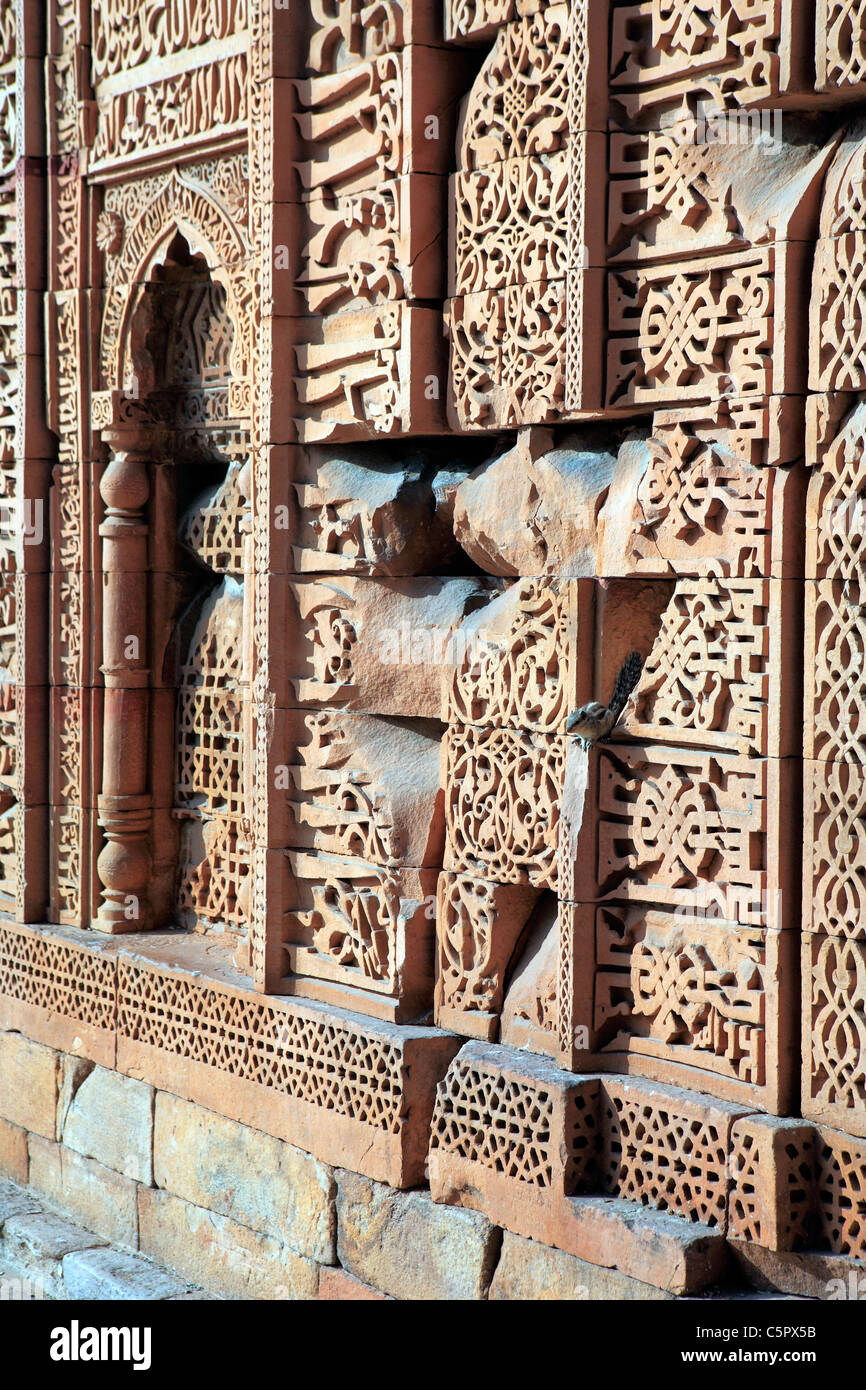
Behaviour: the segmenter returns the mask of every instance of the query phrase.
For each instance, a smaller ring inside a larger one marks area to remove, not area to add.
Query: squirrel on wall
[[[594,743],[605,741],[611,733],[639,679],[643,666],[643,659],[638,652],[632,651],[627,656],[618,674],[610,702],[606,706],[597,701],[587,703],[571,713],[566,722],[566,733],[577,735],[584,749],[589,749]]]

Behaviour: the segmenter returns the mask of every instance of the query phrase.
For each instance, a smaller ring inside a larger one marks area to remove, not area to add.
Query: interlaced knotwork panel
[[[820,438],[819,459],[810,484],[810,524],[807,534],[807,555],[810,575],[820,580],[859,580],[866,561],[866,468],[863,463],[866,452],[866,402],[857,402],[829,438]]]
[[[595,1024],[605,1052],[622,1051],[683,1062],[760,1087],[766,1083],[768,1068],[774,1069],[775,1059],[767,1057],[766,1018],[781,1007],[775,978],[776,944],[763,929],[728,926],[715,919],[609,907],[598,911],[596,930]]]
[[[534,580],[519,580],[502,600],[496,601],[482,617],[484,640],[479,648],[471,644],[446,683],[442,717],[449,723],[491,725],[559,734],[574,703],[577,626],[576,591],[574,584]],[[495,628],[492,624],[494,611],[498,614]]]
[[[535,735],[504,729],[463,726],[450,726],[444,738],[446,841],[445,867],[504,883],[528,882],[538,886],[556,887],[556,850],[564,760],[564,739],[557,735]]]
[[[608,355],[607,404],[661,405],[678,398],[684,401],[714,396],[723,389],[735,395],[761,394],[772,390],[775,261],[773,248],[757,248],[752,251],[687,262],[681,268],[664,265],[617,272],[612,277]]]
[[[730,921],[765,923],[774,906],[765,899],[766,762],[730,754],[711,754],[692,749],[619,745],[615,753],[601,752],[599,767],[598,883],[604,892],[632,900],[715,913]]]
[[[856,1133],[864,1129],[866,1110],[866,949],[862,940],[854,940],[844,937],[803,934],[804,1016],[809,1045],[808,1095],[804,1097],[805,1113],[832,1116],[833,1124]]]
[[[863,0],[817,0],[816,11],[817,46],[816,51],[817,87],[819,91],[836,92],[840,89],[855,88],[866,83],[866,28]],[[851,97],[862,96],[862,92],[851,91]]]
[[[8,6],[0,22],[0,906],[19,916],[24,903],[20,859],[23,845],[19,801],[19,722],[22,716],[17,655],[19,625],[23,623],[23,590],[19,579],[17,551],[26,519],[18,510],[21,505],[18,482],[20,447],[21,382],[25,345],[19,338],[18,313],[22,307],[20,287],[23,281],[23,268],[19,263],[18,220],[24,216],[16,160],[20,151],[21,94],[17,84],[17,19],[15,6]]]

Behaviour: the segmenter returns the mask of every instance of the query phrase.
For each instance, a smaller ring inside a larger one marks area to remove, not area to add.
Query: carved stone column
[[[102,623],[104,691],[104,719],[101,793],[98,799],[99,822],[105,833],[105,844],[96,863],[102,887],[102,901],[94,927],[112,933],[140,930],[150,924],[149,884],[152,865],[150,837],[152,816],[148,748],[149,677],[147,641],[148,566],[146,508],[150,491],[147,457],[138,431],[102,432],[113,453],[99,486],[107,510],[99,532],[102,538]]]

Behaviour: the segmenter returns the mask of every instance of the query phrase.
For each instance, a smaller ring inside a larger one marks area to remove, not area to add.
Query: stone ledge
[[[742,1239],[729,1239],[733,1260],[748,1280],[760,1289],[803,1298],[825,1301],[866,1301],[866,1261],[822,1252],[775,1252]]]
[[[43,1207],[34,1195],[12,1183],[0,1182],[0,1279],[29,1281],[28,1297],[44,1297],[57,1300],[163,1300],[214,1297],[144,1257],[109,1246],[104,1239]]]
[[[32,1052],[46,1045],[91,1060],[283,1140],[330,1164],[357,1170],[400,1189],[422,1183],[435,1087],[460,1044],[456,1037],[434,1028],[390,1024],[311,1001],[257,993],[231,963],[229,950],[192,933],[157,932],[107,940],[85,930],[26,926],[5,920],[0,928],[0,1026],[23,1030],[36,1041],[25,1043]],[[51,1138],[55,1136],[56,1078],[46,1076],[49,1092],[38,1114],[24,1113],[13,1096],[0,1116]]]
[[[724,1237],[718,1231],[614,1197],[565,1197],[521,1182],[453,1154],[430,1155],[431,1195],[434,1201],[482,1212],[506,1231],[536,1240],[593,1265],[618,1270],[621,1274],[677,1295],[695,1293],[718,1281],[726,1270],[727,1256]]]
[[[673,1301],[676,1295],[623,1274],[617,1270],[593,1264],[527,1238],[505,1231],[501,1253],[490,1288],[489,1297],[491,1301]]]

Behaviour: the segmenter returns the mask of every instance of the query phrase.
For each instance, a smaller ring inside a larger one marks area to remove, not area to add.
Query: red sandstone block
[[[305,196],[320,188],[331,197],[363,192],[378,186],[386,175],[418,173],[443,174],[449,172],[457,102],[468,84],[472,63],[460,53],[412,44],[400,52],[389,53],[331,75],[318,76],[295,82],[298,109],[294,118],[302,143],[302,155],[297,166]]]
[[[304,230],[291,249],[298,258],[294,271],[303,307],[297,310],[308,315],[330,314],[383,299],[430,300],[443,298],[445,229],[447,222],[448,186],[444,176],[414,173],[384,178],[362,194],[332,199],[316,191],[303,206]]]
[[[292,872],[289,906],[284,923],[283,968],[280,992],[318,1000],[363,1014],[397,1023],[428,1015],[433,1001],[433,916],[437,871],[383,866],[355,857],[292,852],[289,856]],[[346,926],[359,915],[376,923],[375,937],[360,950]]]
[[[466,431],[495,428],[511,428],[555,422],[562,414],[565,401],[566,340],[569,306],[567,277],[554,280],[514,284],[497,291],[483,290],[445,301],[445,325],[450,344],[450,367],[447,403],[449,424],[453,430]]]
[[[852,0],[843,7],[835,0],[817,0],[815,27],[816,57],[816,89],[843,101],[856,101],[866,90],[866,66],[859,44],[851,41],[863,33],[864,17],[862,0]]]
[[[432,1193],[435,1200],[448,1200],[450,1165],[454,1157],[469,1164],[482,1187],[489,1172],[507,1175],[516,1190],[569,1195],[590,1185],[594,1177],[597,1151],[597,1078],[578,1077],[558,1069],[547,1059],[479,1041],[464,1044],[438,1088],[431,1130],[429,1169]]]
[[[706,1225],[687,1223],[658,1211],[644,1212],[632,1202],[611,1198],[570,1195],[593,1181],[597,1145],[595,1105],[600,1078],[579,1077],[558,1070],[546,1062],[506,1048],[469,1043],[462,1049],[439,1088],[432,1127],[429,1171],[433,1200],[484,1212],[494,1224],[648,1283],[678,1293],[695,1291],[718,1278],[724,1265],[724,1238]],[[718,1181],[709,1194],[710,1202],[724,1207],[726,1186],[724,1155]]]
[[[55,1051],[14,1032],[0,1032],[0,1117],[22,1128],[52,1139],[55,1133],[58,1075],[58,1056]]]
[[[664,107],[681,103],[684,88],[714,110],[718,100],[720,72],[724,72],[724,92],[729,104],[745,107],[784,99],[799,105],[809,101],[812,85],[809,29],[795,0],[786,0],[767,9],[733,10],[725,0],[714,0],[707,14],[707,24],[688,34],[681,34],[678,12],[659,18],[646,6],[636,2],[612,6],[611,56],[612,94],[632,120],[639,115],[659,114]]]
[[[0,1172],[5,1177],[22,1186],[27,1185],[29,1164],[27,1140],[27,1131],[3,1119],[0,1123]]]
[[[862,938],[862,916],[852,928],[849,916],[855,905],[842,893],[832,934],[802,933],[802,1111],[805,1118],[862,1138],[866,1137],[866,1079],[866,1023],[862,982],[866,976],[866,942]],[[835,882],[851,880],[842,855],[840,864],[825,863],[821,886],[828,892]],[[846,795],[863,800],[864,781],[859,768],[857,783]],[[814,880],[806,879],[805,894],[815,893]],[[844,767],[844,774],[854,773],[854,768]],[[823,898],[819,906],[825,911]]]
[[[94,938],[92,933],[61,928],[47,929],[7,923],[0,927],[0,1027],[19,1032],[49,1047],[91,1059],[106,1067],[114,1067],[116,993],[113,948]]]
[[[794,1089],[794,1031],[791,1025],[797,933],[722,922],[717,917],[666,912],[610,903],[595,908],[594,954],[588,968],[595,985],[583,987],[592,994],[589,1027],[590,1053],[579,1058],[581,1068],[620,1072],[701,1090],[723,1100],[779,1111],[789,1107]]]
[[[807,268],[807,243],[777,242],[771,245],[686,261],[680,266],[662,265],[610,272],[608,286],[608,329],[606,404],[610,409],[718,400],[724,395],[734,400],[804,391],[806,332],[794,309]],[[683,369],[689,353],[688,321],[693,321],[704,345],[706,366],[697,372]],[[692,319],[692,308],[709,296],[716,307],[709,339],[697,328],[698,318]],[[747,281],[754,292],[748,339],[738,337],[739,306]],[[680,340],[676,350],[664,355],[664,368],[653,367],[666,335],[676,332]],[[674,324],[666,307],[675,288],[681,311]],[[792,304],[791,314],[780,313],[780,305]],[[722,324],[730,326],[722,342]]]
[[[731,1188],[728,1198],[728,1232],[730,1237],[745,1239],[775,1251],[802,1248],[811,1243],[814,1172],[814,1130],[809,1124],[796,1120],[781,1120],[771,1116],[749,1116],[735,1121],[731,1134],[730,1174]]]
[[[406,434],[438,434],[444,432],[445,354],[441,334],[441,317],[437,311],[400,301],[356,308],[322,317],[297,320],[295,326],[294,354],[297,366],[297,437],[304,443],[337,442]]]
[[[864,1217],[863,1193],[866,1188],[866,1145],[863,1141],[831,1129],[822,1128],[815,1131],[814,1141],[816,1212],[819,1233],[818,1244],[828,1247],[834,1254],[866,1259],[866,1221]]]
[[[602,1190],[725,1232],[727,1220],[727,1178],[732,1126],[747,1108],[709,1099],[703,1095],[635,1078],[604,1077],[601,1081],[600,1122],[602,1139],[601,1182]]]
[[[441,6],[425,0],[390,0],[374,11],[364,13],[363,21],[359,24],[357,11],[350,3],[334,6],[325,19],[318,13],[319,23],[310,25],[307,35],[309,52],[307,67],[310,72],[323,73],[354,66],[379,54],[396,51],[410,44],[428,45],[443,43]]]
[[[319,1275],[318,1294],[319,1301],[392,1301],[389,1296],[379,1292],[339,1267],[326,1267],[321,1268]]]
[[[495,35],[498,29],[521,16],[534,15],[545,7],[545,0],[446,0],[445,13],[445,37],[450,42],[466,41],[475,43]]]
[[[312,1299],[316,1298],[318,1267],[315,1262],[297,1254],[288,1246],[225,1217],[205,1210],[163,1191],[138,1187],[138,1212],[141,1252],[179,1272],[203,1287],[238,1298],[279,1300]]]
[[[768,410],[762,407],[741,420],[739,430],[722,411],[715,425],[710,410],[654,413],[652,436],[646,441],[628,441],[619,451],[615,477],[599,519],[599,573],[605,577],[626,576],[749,578],[802,578],[804,571],[802,516],[808,475],[801,464],[771,468],[764,467],[770,446]],[[712,497],[712,515],[697,500]],[[632,597],[643,591],[632,585]]]
[[[507,970],[538,895],[537,890],[526,884],[499,884],[468,875],[443,871],[439,876],[436,915],[436,971],[435,1016],[438,1026],[466,1036],[494,1042],[497,1038]]]

